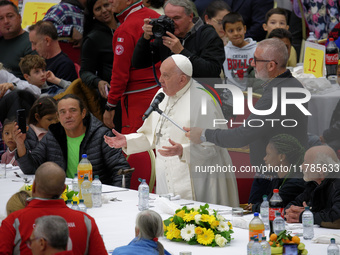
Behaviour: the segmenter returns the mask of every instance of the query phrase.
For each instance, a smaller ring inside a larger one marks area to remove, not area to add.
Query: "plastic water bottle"
[[[72,208],[72,201],[73,200],[69,199],[66,201],[66,205],[70,208]]]
[[[327,255],[339,255],[339,248],[336,243],[334,238],[331,238],[330,241],[331,242],[327,249]]]
[[[79,194],[79,198],[82,198],[81,189],[81,185],[84,180],[85,175],[87,175],[90,182],[92,182],[92,165],[88,159],[87,158],[87,154],[82,154],[82,158],[77,167],[78,184],[80,193]]]
[[[72,205],[71,209],[75,210],[80,211],[80,209],[77,203],[77,201],[72,201]]]
[[[84,204],[85,204],[87,208],[92,208],[92,185],[90,181],[89,182],[88,177],[89,176],[85,175],[84,180],[81,185],[81,187],[82,199],[84,200]]]
[[[314,236],[314,228],[313,230],[314,220],[313,214],[310,210],[308,206],[304,208],[306,209],[305,210],[302,215],[303,234],[303,238],[306,240],[309,240],[313,238]]]
[[[261,203],[260,210],[261,218],[264,224],[265,228],[265,230],[269,230],[270,229],[269,222],[269,202],[267,198],[267,195],[263,195],[263,202]]]
[[[269,244],[266,240],[266,237],[262,237],[262,241],[261,244],[263,251],[263,255],[271,255],[271,248]]]
[[[254,243],[255,238],[253,237],[251,237],[249,243],[248,241],[247,250],[247,255],[252,255],[251,250],[252,247]]]
[[[273,229],[275,234],[278,235],[279,235],[279,233],[285,230],[285,222],[283,218],[282,219],[281,214],[280,212],[276,212],[276,217],[273,222]]]
[[[84,200],[82,199],[79,200],[79,206],[78,204],[80,211],[87,213],[85,212],[87,212],[87,208],[85,204],[84,205]]]
[[[98,175],[95,175],[94,180],[92,182],[92,197],[93,207],[101,207],[102,205],[102,201],[101,197],[102,191],[102,184],[100,180]]]
[[[148,210],[149,208],[149,188],[148,184],[147,184],[145,179],[144,178],[138,188],[138,192],[139,200],[138,209],[141,211]]]
[[[72,181],[72,190],[79,193],[78,177],[77,173],[76,172],[75,176]]]
[[[261,235],[261,239],[262,241],[262,237],[265,236],[265,229],[264,225],[262,221],[259,217],[259,213],[257,212],[254,213],[254,218],[250,221],[249,226],[249,241],[251,237],[259,238]]]
[[[306,41],[314,43],[318,43],[318,40],[315,35],[314,32],[309,32],[309,35],[307,39],[306,40]]]
[[[254,244],[252,246],[251,251],[251,255],[263,255],[263,249],[261,245],[258,241],[258,238],[255,238]]]

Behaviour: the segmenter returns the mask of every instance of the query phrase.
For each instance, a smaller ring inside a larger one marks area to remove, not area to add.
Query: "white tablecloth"
[[[337,90],[320,95],[316,94],[312,95],[311,99],[308,104],[308,109],[312,115],[308,117],[308,132],[319,136],[322,135],[323,131],[329,127],[330,122],[333,111],[340,98],[340,85]]]
[[[111,251],[117,247],[128,244],[134,237],[135,217],[139,213],[137,205],[137,192],[133,190],[124,191],[109,193],[105,193],[105,196],[114,198],[115,197],[122,201],[105,203],[101,208],[94,208],[88,209],[88,214],[94,217],[104,240],[107,250]],[[191,246],[185,243],[172,242],[163,237],[159,239],[167,250],[172,254],[177,255],[182,251],[191,251],[193,255],[214,254],[223,254],[242,255],[246,254],[246,248],[248,241],[248,230],[238,228],[234,228],[233,239],[230,245],[223,248],[215,247],[214,248],[197,245]],[[0,215],[5,216],[5,206],[10,196],[19,190],[24,184],[23,179],[15,176],[13,170],[9,170],[6,179],[0,179]],[[314,255],[327,254],[327,244],[317,244],[303,240],[309,253]],[[340,231],[321,228],[315,228],[315,236],[323,234],[336,233]],[[103,191],[117,191],[123,189],[115,187],[103,185]],[[160,213],[164,220],[172,215],[163,213],[158,207],[150,207],[154,210]],[[197,206],[201,203],[192,201],[179,200],[174,202],[179,204],[190,203],[195,203],[191,206]],[[228,210],[228,207],[215,205],[210,205],[210,208],[215,209]],[[220,213],[226,218],[232,220],[232,216],[226,212],[226,214]],[[302,233],[302,229],[292,231],[294,233]],[[246,215],[244,218],[251,219],[253,215]],[[20,170],[17,170],[20,176],[24,177]],[[157,197],[154,193],[149,196],[153,198]],[[71,184],[71,180],[67,180],[67,184]],[[153,201],[149,205],[154,206]]]

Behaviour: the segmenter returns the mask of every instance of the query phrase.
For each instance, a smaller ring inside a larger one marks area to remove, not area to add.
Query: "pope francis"
[[[114,130],[115,137],[105,137],[105,141],[109,146],[123,149],[127,155],[156,148],[156,193],[161,194],[172,193],[184,199],[191,199],[204,202],[233,206],[239,206],[237,185],[234,173],[225,169],[231,169],[232,163],[227,149],[221,148],[211,143],[191,144],[184,131],[177,127],[166,118],[154,110],[135,134],[123,135]],[[162,87],[155,96],[162,92],[166,95],[163,101],[158,106],[166,115],[180,126],[187,130],[191,126],[202,126],[208,128],[212,127],[214,119],[224,119],[220,106],[216,105],[214,101],[201,85],[191,78],[193,70],[190,60],[186,56],[175,54],[163,61],[160,68],[161,73],[160,82]],[[205,105],[206,113],[202,115],[202,105]],[[225,171],[217,171],[223,169]]]

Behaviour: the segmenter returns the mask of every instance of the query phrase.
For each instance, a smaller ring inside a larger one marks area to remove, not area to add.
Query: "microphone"
[[[149,107],[144,114],[142,118],[143,122],[146,118],[148,118],[151,113],[156,109],[158,108],[159,102],[160,104],[163,100],[165,96],[166,95],[162,92],[158,94],[152,103]]]

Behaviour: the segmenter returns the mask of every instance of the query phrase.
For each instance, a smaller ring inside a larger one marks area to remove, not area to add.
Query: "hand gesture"
[[[14,85],[11,83],[3,83],[1,84],[0,85],[0,98],[2,98],[9,89],[12,90],[14,89]]]
[[[109,111],[106,110],[103,115],[103,121],[106,126],[111,129],[113,129],[115,126],[113,122],[114,117],[115,113],[115,110]]]
[[[297,206],[292,205],[290,208],[285,211],[285,216],[287,223],[299,223],[300,215],[304,210],[304,207],[307,206],[306,202],[303,202],[303,207]]]
[[[143,24],[142,28],[144,32],[143,37],[145,38],[143,39],[149,40],[151,39],[153,35],[152,30],[152,28],[153,26],[149,24],[151,20],[152,19],[147,18],[145,19],[144,20],[144,26]]]
[[[164,45],[170,49],[173,53],[178,54],[184,49],[184,48],[181,43],[179,39],[173,34],[168,31],[166,32],[167,36],[162,36],[163,41],[163,45]]]
[[[189,138],[193,143],[198,144],[202,143],[201,138],[200,139],[203,129],[201,128],[196,127],[190,128],[184,127],[183,129],[187,131],[189,131],[184,135]]]
[[[26,154],[26,148],[24,143],[26,139],[26,133],[22,133],[17,124],[16,122],[13,128],[13,137],[17,145],[17,153],[20,158]],[[27,128],[28,130],[28,127]]]
[[[57,78],[52,71],[51,72],[50,70],[46,72],[46,80],[51,83],[58,85],[60,83],[61,79]]]
[[[116,137],[109,137],[105,135],[104,138],[105,142],[112,148],[118,148],[127,147],[127,144],[126,137],[118,132],[114,129],[112,129],[112,131],[115,136]]]
[[[103,80],[101,80],[100,82],[99,80],[98,87],[99,91],[101,96],[102,97],[106,99],[107,99],[109,88],[110,90],[110,84],[107,82]]]
[[[179,156],[181,157],[183,153],[183,148],[181,144],[175,142],[170,139],[169,140],[169,141],[172,146],[162,146],[163,149],[159,149],[158,151],[160,154],[161,155],[165,157],[175,156]]]

